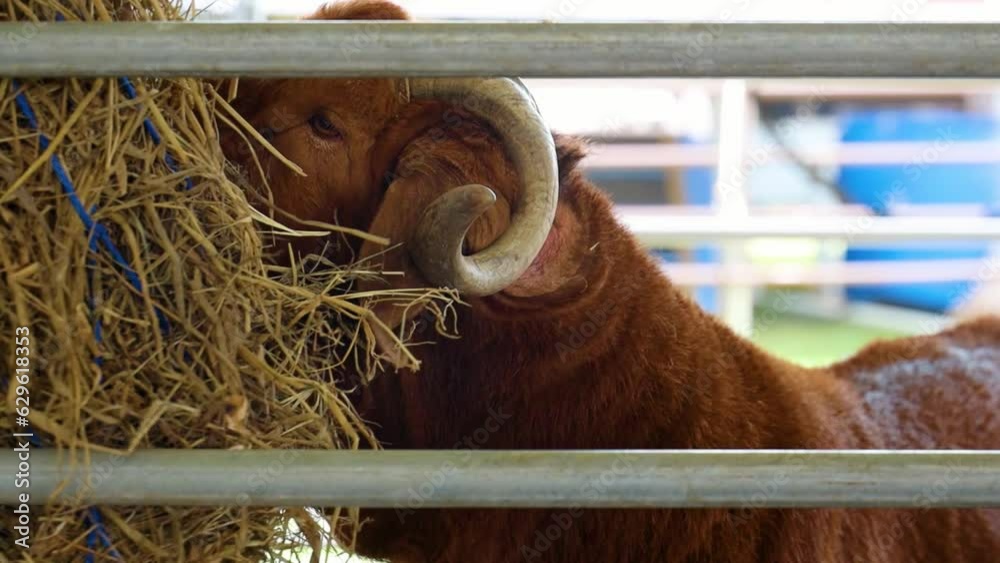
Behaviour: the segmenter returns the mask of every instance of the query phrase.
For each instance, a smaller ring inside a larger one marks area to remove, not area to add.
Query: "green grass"
[[[902,333],[893,331],[861,326],[843,322],[816,319],[786,314],[754,335],[754,341],[767,350],[785,359],[807,366],[823,366],[850,357],[866,344],[877,339],[901,337]]]

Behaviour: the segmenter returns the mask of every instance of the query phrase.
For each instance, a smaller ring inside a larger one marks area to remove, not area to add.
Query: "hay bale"
[[[349,295],[350,283],[364,272],[315,259],[292,267],[270,266],[263,248],[280,224],[249,205],[244,189],[229,179],[219,145],[216,119],[231,115],[209,82],[190,79],[162,80],[57,79],[19,82],[0,77],[0,352],[5,365],[12,365],[14,327],[27,326],[31,332],[31,423],[43,447],[58,448],[81,461],[90,450],[126,452],[141,448],[350,448],[376,446],[371,433],[352,409],[343,392],[377,370],[366,314],[368,297]],[[11,510],[0,513],[0,559],[46,562],[79,561],[93,551],[97,561],[283,561],[289,551],[327,539],[306,511],[258,508],[34,507],[32,549],[27,554],[13,545]],[[73,1],[0,0],[0,20],[183,20],[177,5],[157,0]],[[413,291],[374,296],[403,303],[423,300],[442,316],[450,310],[449,296],[436,291]],[[14,384],[3,380],[5,398],[0,420],[0,436],[14,433]],[[333,513],[332,525],[353,517],[345,510]]]

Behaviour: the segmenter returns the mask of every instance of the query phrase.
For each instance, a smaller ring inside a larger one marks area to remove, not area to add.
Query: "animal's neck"
[[[392,448],[501,449],[850,448],[854,428],[837,427],[859,418],[846,411],[857,408],[829,371],[809,372],[771,357],[701,310],[670,283],[628,233],[614,222],[610,208],[598,205],[594,212],[600,261],[586,293],[573,307],[551,308],[537,318],[500,321],[478,309],[465,309],[460,324],[462,340],[438,342],[419,351],[426,370],[376,379],[383,388],[380,436]],[[660,554],[666,561],[758,561],[755,554],[764,553],[762,530],[780,527],[775,514],[705,510],[651,514],[634,511],[610,515],[588,514],[579,529],[599,529],[598,522],[615,531],[614,536],[567,539],[546,556],[558,561],[626,560],[623,549]],[[510,561],[522,555],[515,546],[534,545],[536,533],[551,524],[552,513],[545,511],[425,511],[405,523],[411,537],[395,529],[399,514],[383,516],[384,529],[370,528],[367,545],[383,546],[400,537],[406,549],[430,540],[425,553],[447,553],[436,561]],[[490,537],[512,538],[510,544],[491,542]],[[790,560],[777,556],[765,560]]]
[[[611,271],[628,271],[632,283],[618,284],[579,316],[551,327],[557,336],[548,361],[518,375],[524,408],[543,418],[568,421],[565,426],[528,425],[552,432],[536,447],[579,448],[748,448],[779,447],[782,440],[806,441],[807,437],[788,433],[795,428],[799,399],[789,381],[791,367],[769,356],[710,316],[664,279],[654,266],[643,261],[639,267],[615,268]]]
[[[598,209],[594,223],[613,226],[599,237],[603,267],[610,277],[575,307],[540,320],[498,321],[479,318],[474,310],[463,320],[461,340],[436,345],[424,363],[428,366],[450,366],[444,371],[433,367],[402,384],[411,416],[408,428],[414,447],[450,447],[475,434],[500,414],[503,424],[484,441],[472,441],[483,448],[761,448],[836,446],[831,433],[819,427],[816,409],[827,409],[831,403],[849,409],[826,372],[807,373],[767,354],[700,309],[664,278],[657,266],[611,216]],[[425,427],[412,434],[419,420]],[[433,428],[425,426],[427,420],[436,420]]]

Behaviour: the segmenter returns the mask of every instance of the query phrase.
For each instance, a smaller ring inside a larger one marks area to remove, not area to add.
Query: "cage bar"
[[[668,216],[637,212],[634,206],[619,213],[619,219],[647,246],[658,248],[683,243],[730,241],[752,238],[801,238],[840,239],[855,243],[905,243],[920,242],[923,247],[929,242],[962,241],[1000,241],[1000,219],[985,217],[874,217],[870,216],[810,217],[784,217],[752,216],[733,219],[710,216]]]
[[[562,23],[402,22],[358,22],[202,23],[185,22],[127,23],[0,23],[0,76],[270,76],[484,76],[567,77],[849,77],[1000,78],[1000,36],[994,23]]]
[[[354,451],[281,450],[255,451],[211,450],[141,450],[127,456],[91,452],[88,463],[72,462],[65,451],[37,450],[30,452],[30,490],[16,488],[14,478],[0,480],[0,504],[16,504],[18,493],[30,492],[30,504],[76,500],[92,504],[127,505],[363,506],[408,509],[439,507],[612,507],[635,508],[672,507],[900,507],[923,508],[1000,506],[1000,452],[944,451],[665,450],[661,451]],[[0,474],[14,476],[19,472],[16,452],[0,452]]]

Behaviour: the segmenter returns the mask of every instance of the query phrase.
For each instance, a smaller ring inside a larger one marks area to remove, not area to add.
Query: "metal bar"
[[[856,219],[874,216],[870,207],[860,204],[820,203],[765,204],[750,206],[750,217],[771,217],[782,221],[789,216],[830,217],[846,217]],[[949,217],[956,221],[963,221],[970,217],[982,218],[989,215],[991,205],[982,203],[891,203],[887,206],[891,215],[898,216],[921,217]],[[666,218],[684,216],[711,217],[712,208],[702,205],[678,204],[619,204],[614,207],[620,214]]]
[[[915,260],[844,262],[807,264],[748,264],[674,263],[661,265],[661,270],[676,286],[719,286],[738,285],[761,286],[765,285],[784,286],[877,285],[937,283],[976,280],[988,277],[993,271],[988,261],[983,259],[956,259],[952,260]]]
[[[0,76],[115,76],[119,75],[196,76],[426,76],[507,75],[561,77],[935,77],[1000,78],[1000,34],[995,23],[575,23],[367,22],[209,23],[0,23]]]
[[[801,98],[818,97],[831,101],[856,100],[879,101],[907,99],[935,99],[940,100],[957,99],[978,95],[990,95],[996,92],[997,86],[996,82],[980,81],[930,81],[914,80],[905,82],[878,80],[854,81],[841,81],[820,80],[804,82],[796,81],[779,81],[758,82],[753,84],[755,95],[761,99],[771,102],[800,100]]]
[[[645,214],[625,214],[618,212],[619,219],[647,246],[657,248],[683,243],[711,241],[715,242],[749,238],[788,237],[841,239],[856,243],[871,243],[917,241],[947,241],[1000,240],[1000,219],[975,217],[780,217],[754,217],[723,219],[713,217],[675,216],[664,217]]]
[[[712,189],[712,206],[715,220],[725,222],[745,220],[749,215],[748,174],[750,133],[756,128],[759,118],[756,105],[749,93],[746,79],[730,79],[723,82],[718,109],[719,130],[718,159],[716,167],[716,179]],[[734,283],[724,285],[721,292],[720,317],[727,325],[741,335],[751,336],[754,325],[754,287],[748,284]],[[741,240],[731,240],[723,243],[720,248],[720,260],[724,269],[747,261],[746,252]]]
[[[958,99],[969,96],[994,94],[1000,86],[997,82],[985,80],[935,80],[914,79],[903,81],[888,79],[875,79],[846,81],[835,79],[817,79],[806,81],[797,80],[751,79],[748,84],[752,94],[766,101],[797,101],[803,98],[821,98],[825,100],[892,99],[920,98],[925,99]],[[583,87],[592,88],[625,88],[631,91],[659,91],[674,94],[679,94],[691,88],[697,88],[705,93],[718,95],[722,81],[687,78],[649,78],[634,80],[624,80],[617,78],[574,81],[562,79],[533,78],[525,81],[530,90],[536,93],[544,91],[570,95]]]
[[[820,166],[841,165],[856,165],[915,164],[926,165],[996,163],[1000,160],[1000,143],[989,141],[959,141],[944,138],[931,142],[870,142],[844,143],[827,147],[802,147],[794,150],[804,163]],[[609,143],[593,145],[591,152],[582,164],[585,168],[614,169],[691,167],[713,167],[717,165],[719,149],[714,145],[685,145],[658,143]],[[753,160],[754,168],[788,161],[788,155],[776,144],[751,147],[748,151]]]
[[[143,450],[126,457],[92,453],[90,469],[67,463],[65,452],[38,450],[30,453],[30,505],[74,499],[87,503],[117,505],[156,505],[357,506],[413,508],[442,507],[818,507],[822,506],[855,507],[977,507],[1000,506],[1000,452],[953,451],[691,451],[354,451],[278,450],[258,451],[208,450]],[[0,504],[14,504],[20,492],[13,478],[0,479]],[[19,471],[16,452],[0,451],[0,475],[13,476]]]

